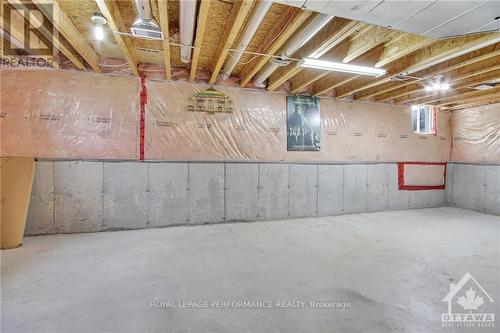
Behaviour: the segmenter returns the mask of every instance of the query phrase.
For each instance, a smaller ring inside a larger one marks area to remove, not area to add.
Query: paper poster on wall
[[[287,96],[287,151],[320,151],[320,119],[319,98],[308,96]]]
[[[191,97],[189,98],[188,111],[200,112],[215,113],[233,113],[233,101],[225,94],[212,88],[208,88],[210,89],[196,93]]]

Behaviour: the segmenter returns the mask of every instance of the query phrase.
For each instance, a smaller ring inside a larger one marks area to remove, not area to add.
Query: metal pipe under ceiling
[[[196,0],[180,0],[179,3],[179,20],[180,38],[180,42],[182,45],[180,49],[181,59],[182,63],[190,63],[194,36],[196,15],[197,4]]]
[[[236,50],[229,54],[229,58],[224,68],[223,73],[223,78],[226,79],[229,77],[234,68],[237,64],[256,32],[272,5],[273,1],[267,0],[263,0],[258,3],[257,7],[252,16],[246,28],[241,37],[238,41],[235,48]]]
[[[280,59],[271,59],[264,69],[254,81],[255,86],[263,86],[263,82],[276,70],[281,66],[288,65],[290,57],[317,33],[334,17],[334,15],[324,14],[319,14],[312,22],[288,43],[282,53]]]

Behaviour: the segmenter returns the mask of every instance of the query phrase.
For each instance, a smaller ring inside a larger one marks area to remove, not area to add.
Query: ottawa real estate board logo
[[[1,18],[3,22],[2,28],[1,59],[3,66],[18,67],[50,67],[54,59],[54,38],[58,38],[56,29],[52,26],[51,19],[53,16],[53,7],[51,3],[41,3],[37,1],[29,1],[19,0],[7,1],[1,0]]]
[[[449,293],[441,300],[448,303],[448,312],[441,315],[442,327],[485,328],[490,328],[495,327],[494,300],[468,271],[457,284],[451,283]]]

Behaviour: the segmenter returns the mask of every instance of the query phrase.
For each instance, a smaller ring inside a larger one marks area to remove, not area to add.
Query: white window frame
[[[437,132],[436,127],[436,110],[435,106],[425,105],[413,105],[411,108],[412,129],[414,133],[421,135],[436,135]],[[421,123],[421,112],[424,108],[427,113],[428,124],[427,128],[422,128]],[[416,112],[416,118],[414,117]],[[416,126],[414,125],[416,120]]]

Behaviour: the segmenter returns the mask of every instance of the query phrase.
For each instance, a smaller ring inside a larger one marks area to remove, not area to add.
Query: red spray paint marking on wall
[[[140,111],[139,134],[139,160],[142,161],[144,160],[144,156],[145,134],[145,108],[147,101],[147,92],[145,82],[145,76],[141,76],[141,81],[140,104]]]

